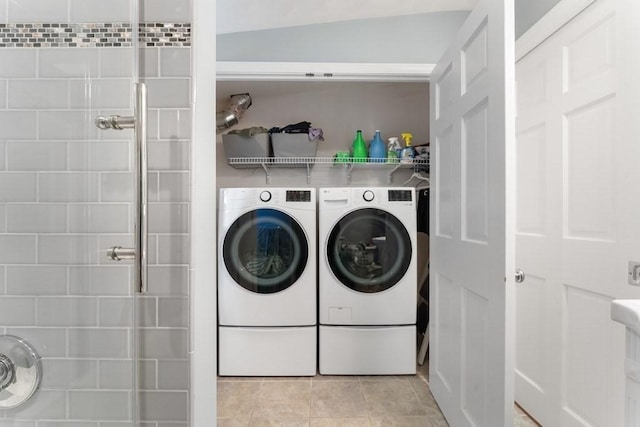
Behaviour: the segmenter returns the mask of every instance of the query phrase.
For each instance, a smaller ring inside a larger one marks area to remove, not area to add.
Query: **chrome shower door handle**
[[[148,259],[148,167],[147,144],[147,89],[145,83],[134,83],[134,89],[135,97],[134,116],[120,116],[114,115],[106,117],[100,116],[95,119],[95,125],[101,129],[112,129],[116,130],[133,129],[135,142],[135,172],[136,178],[134,187],[135,201],[134,248],[124,248],[117,246],[112,247],[107,250],[107,257],[111,260],[119,261],[126,259],[133,259],[135,271],[135,289],[140,293],[146,293],[148,289],[148,277],[147,273]]]

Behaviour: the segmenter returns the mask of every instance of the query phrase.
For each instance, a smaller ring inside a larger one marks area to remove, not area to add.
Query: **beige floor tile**
[[[241,419],[250,417],[254,408],[255,403],[255,399],[247,399],[232,397],[221,397],[219,394],[217,402],[217,416],[223,418],[228,418]]]
[[[226,376],[224,377],[218,377],[217,380],[218,383],[227,382],[262,382],[264,379],[264,377],[234,377]]]
[[[391,417],[370,417],[371,427],[429,427],[430,424],[426,416],[411,416]]]
[[[368,413],[370,417],[401,416],[426,416],[428,413],[426,407],[419,402],[415,396],[410,397],[412,398],[404,398],[397,400],[367,400],[366,405]]]
[[[257,395],[258,399],[268,401],[276,401],[305,400],[309,401],[311,394],[311,381],[292,381],[283,382],[278,381],[274,382],[264,381]]]
[[[407,378],[402,379],[388,378],[390,379],[361,380],[361,388],[366,401],[376,401],[380,400],[385,401],[392,399],[395,401],[417,399],[417,398]]]
[[[249,417],[245,418],[217,418],[217,427],[247,427],[249,424]]]
[[[292,419],[286,418],[276,418],[256,417],[252,417],[249,423],[249,427],[269,427],[273,426],[282,427],[309,427],[310,423],[309,418]]]
[[[310,424],[311,427],[370,427],[371,425],[368,417],[361,417],[359,418],[312,418]]]
[[[251,382],[219,382],[217,385],[217,391],[218,399],[223,398],[228,399],[232,398],[241,399],[255,399],[260,391],[263,382],[257,382],[253,381]]]
[[[312,381],[316,382],[327,381],[354,381],[358,382],[360,379],[360,377],[356,375],[347,375],[343,376],[333,375],[318,375],[314,377],[313,376]]]
[[[326,381],[322,382],[316,382],[312,383],[311,392],[311,400],[337,400],[360,401],[364,401],[364,396],[361,387],[360,382],[348,381]]]
[[[328,399],[326,400],[312,400],[310,409],[311,417],[323,418],[336,417],[344,418],[347,417],[367,417],[367,408],[364,400],[356,401],[350,400]]]
[[[252,418],[285,419],[293,419],[310,418],[310,401],[307,399],[301,399],[299,400],[279,400],[275,401],[259,400],[255,402],[252,414]]]

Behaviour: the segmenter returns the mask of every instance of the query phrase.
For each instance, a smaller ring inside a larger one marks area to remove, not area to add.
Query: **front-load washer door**
[[[353,211],[342,217],[332,229],[329,235],[326,248],[329,267],[337,279],[347,287],[358,292],[369,293],[381,292],[391,288],[399,282],[408,270],[412,257],[412,248],[410,236],[405,227],[393,214],[380,209],[366,208]]]
[[[307,238],[302,228],[294,218],[281,211],[273,209],[257,209],[241,215],[230,227],[225,236],[223,246],[223,257],[226,269],[231,277],[242,287],[252,292],[263,294],[270,294],[282,291],[294,284],[303,272],[307,264],[309,248]]]

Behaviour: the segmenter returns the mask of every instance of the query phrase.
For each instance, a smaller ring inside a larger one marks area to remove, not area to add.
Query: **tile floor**
[[[448,425],[429,390],[427,380],[429,367],[425,363],[415,376],[326,376],[304,377],[218,377],[218,427],[241,426],[257,426],[362,427],[366,426],[441,427]],[[514,427],[534,427],[538,425],[516,406],[514,421]]]

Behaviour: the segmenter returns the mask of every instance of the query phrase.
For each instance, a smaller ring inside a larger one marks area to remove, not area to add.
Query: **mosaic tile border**
[[[72,24],[58,23],[30,23],[0,24],[0,48],[29,48],[72,47],[132,47],[132,24],[128,22],[121,23],[76,23]],[[146,22],[139,25],[139,42],[142,47],[189,47],[191,43],[191,23],[152,23]]]

